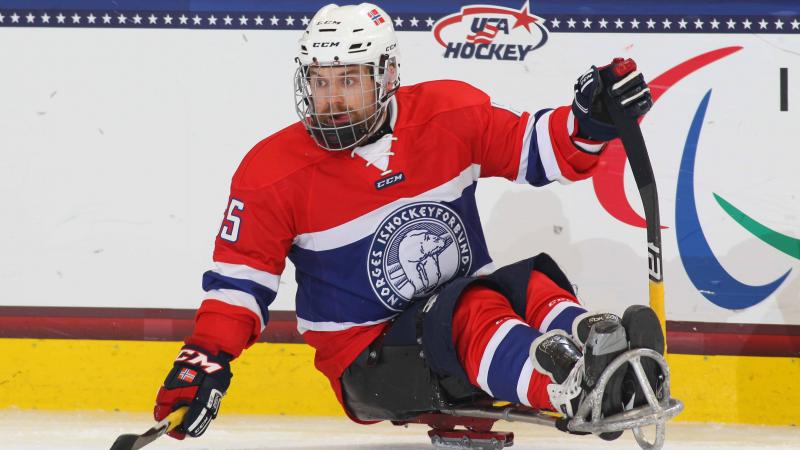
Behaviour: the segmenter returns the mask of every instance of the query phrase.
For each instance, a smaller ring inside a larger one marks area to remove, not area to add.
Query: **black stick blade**
[[[134,450],[142,447],[137,445],[137,441],[140,437],[139,435],[131,434],[125,434],[119,436],[113,444],[110,450]]]
[[[171,413],[161,421],[141,435],[131,434],[124,434],[119,436],[114,443],[110,450],[137,450],[147,445],[166,433],[175,429],[182,423],[188,408],[184,406],[179,408]]]
[[[154,441],[167,431],[167,425],[157,425],[141,435],[129,434],[120,435],[109,450],[137,450]]]

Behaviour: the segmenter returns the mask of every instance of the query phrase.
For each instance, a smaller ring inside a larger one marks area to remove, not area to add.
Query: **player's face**
[[[323,126],[344,126],[364,121],[376,112],[375,85],[369,66],[360,65],[346,65],[338,67],[311,67],[309,71],[309,80],[314,113]]]

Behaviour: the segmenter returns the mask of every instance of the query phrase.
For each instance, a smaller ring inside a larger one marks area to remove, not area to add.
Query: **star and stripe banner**
[[[308,25],[316,10],[326,2],[249,1],[215,2],[171,1],[33,1],[0,1],[0,27],[111,28],[160,28],[220,30],[302,30]],[[551,33],[731,33],[800,34],[800,5],[796,2],[775,0],[756,4],[750,2],[736,1],[723,4],[699,4],[685,0],[664,4],[648,1],[621,5],[609,0],[579,2],[571,0],[560,2],[550,0],[530,2],[530,11],[542,18],[542,24]],[[388,12],[397,31],[431,31],[439,20],[471,3],[451,1],[435,2],[393,0],[376,2]],[[493,6],[518,9],[526,2],[517,0],[487,1]],[[374,20],[383,21],[383,17],[376,16]],[[487,35],[482,40],[492,40]]]

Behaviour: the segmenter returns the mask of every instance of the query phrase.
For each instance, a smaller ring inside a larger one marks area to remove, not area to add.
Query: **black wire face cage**
[[[382,58],[380,66],[372,63],[358,64],[316,64],[306,65],[300,64],[295,74],[295,104],[297,113],[311,135],[319,146],[327,150],[336,151],[350,149],[369,138],[381,126],[389,99],[399,85],[395,58]]]

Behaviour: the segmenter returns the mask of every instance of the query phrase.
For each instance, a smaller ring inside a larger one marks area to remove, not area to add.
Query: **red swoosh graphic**
[[[598,163],[598,170],[592,178],[595,192],[603,208],[613,217],[624,223],[635,227],[646,228],[646,221],[632,207],[625,194],[624,187],[624,175],[627,158],[620,140],[616,139],[609,143]],[[711,51],[692,58],[666,71],[651,81],[649,85],[654,103],[670,88],[680,80],[703,67],[723,58],[742,49],[742,46],[732,46]]]

